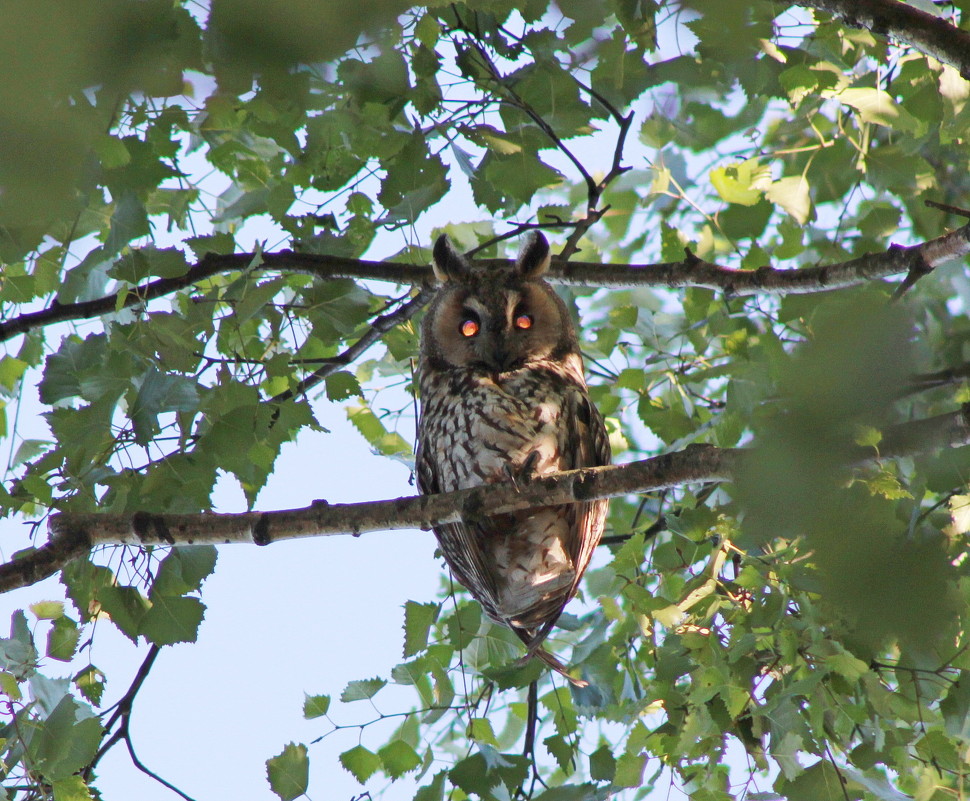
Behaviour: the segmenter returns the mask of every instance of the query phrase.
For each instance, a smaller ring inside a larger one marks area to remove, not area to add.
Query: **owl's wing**
[[[566,505],[561,513],[568,518],[570,535],[567,548],[575,570],[574,577],[567,591],[561,594],[559,608],[542,626],[532,633],[517,631],[527,646],[531,655],[537,656],[574,683],[585,684],[570,677],[560,663],[543,651],[542,644],[553,628],[562,610],[575,594],[583,574],[602,535],[608,506],[607,499]],[[563,419],[565,423],[561,445],[561,469],[566,470],[605,465],[611,462],[611,450],[604,420],[583,389],[576,387],[565,392],[565,406]]]
[[[569,466],[573,469],[606,465],[611,462],[611,450],[608,435],[603,417],[585,392],[578,390],[569,393],[568,402],[566,450],[570,452]],[[601,539],[609,501],[600,500],[575,504],[569,510],[575,516],[571,528],[573,535],[570,545],[570,552],[576,572],[570,596],[574,593],[595,549]]]
[[[466,588],[481,604],[488,615],[496,620],[501,620],[497,610],[498,593],[494,575],[487,565],[482,543],[485,533],[477,523],[462,522],[443,524],[433,527],[440,548],[457,581]],[[424,494],[435,494],[442,491],[435,462],[429,455],[420,438],[416,454],[417,482],[419,491]]]

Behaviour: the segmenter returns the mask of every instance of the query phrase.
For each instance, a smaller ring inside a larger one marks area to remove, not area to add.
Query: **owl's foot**
[[[527,485],[536,477],[536,468],[540,455],[538,451],[532,451],[528,455],[523,463],[519,465],[505,464],[505,471],[508,478],[516,488]]]

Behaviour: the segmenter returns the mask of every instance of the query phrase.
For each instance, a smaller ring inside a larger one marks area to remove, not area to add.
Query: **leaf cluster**
[[[374,451],[410,465],[420,288],[355,277],[365,255],[425,265],[434,224],[475,257],[506,257],[515,238],[543,227],[566,259],[579,252],[584,262],[721,261],[739,269],[830,264],[934,237],[960,220],[922,201],[965,207],[970,188],[970,84],[950,65],[821,11],[744,1],[482,0],[417,7],[391,0],[366,0],[351,14],[334,3],[218,0],[205,16],[189,3],[115,1],[69,12],[48,2],[10,2],[0,39],[11,68],[0,89],[0,435],[10,440],[0,513],[8,521],[62,511],[206,513],[220,477],[231,477],[252,509],[287,444],[342,413]],[[894,460],[878,458],[888,427],[950,411],[970,401],[966,269],[952,264],[920,279],[898,303],[885,283],[834,293],[742,298],[701,288],[599,290],[596,272],[560,294],[575,314],[595,400],[620,461],[704,443],[755,448],[754,467],[734,485],[686,487],[613,501],[605,545],[550,644],[590,685],[566,688],[521,657],[519,643],[448,583],[433,602],[405,604],[402,663],[306,700],[302,714],[342,748],[336,762],[369,792],[412,784],[414,800],[527,798],[562,801],[641,796],[673,786],[692,798],[940,799],[963,793],[968,745],[967,613],[968,447]],[[95,798],[97,761],[128,724],[101,707],[107,673],[85,657],[98,620],[156,648],[195,640],[204,614],[200,585],[216,566],[214,548],[100,552],[62,571],[66,597],[13,614],[10,637],[0,640],[3,779],[7,798]],[[309,793],[322,745],[292,742],[266,763],[269,786],[283,800]],[[267,267],[263,255],[288,249],[344,265],[338,279]],[[532,751],[523,755],[533,680],[541,722]],[[954,29],[967,33],[970,7],[936,3]],[[340,464],[340,453],[314,454],[323,478]],[[875,458],[850,469],[845,458],[861,445]],[[213,255],[238,258],[226,269],[207,269]],[[69,679],[47,675],[70,664]]]

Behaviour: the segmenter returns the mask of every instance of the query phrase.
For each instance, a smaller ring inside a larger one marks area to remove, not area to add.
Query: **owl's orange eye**
[[[520,314],[515,317],[514,322],[515,327],[521,330],[529,329],[533,324],[533,319],[531,315],[525,314]]]
[[[471,319],[467,319],[460,325],[460,330],[464,337],[473,337],[479,332],[480,328],[479,323]]]

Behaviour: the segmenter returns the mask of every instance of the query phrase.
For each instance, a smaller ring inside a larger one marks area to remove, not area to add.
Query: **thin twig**
[[[356,342],[330,361],[300,380],[296,387],[283,391],[267,401],[272,404],[280,404],[303,395],[326,378],[352,363],[391,329],[411,318],[425,305],[429,302],[435,291],[430,286],[424,286],[420,292],[395,311],[378,317],[372,322],[369,330]]]
[[[143,764],[136,754],[133,745],[131,741],[130,734],[126,733],[125,737],[125,741],[129,755],[136,768],[168,789],[178,795],[186,801],[194,801],[196,800],[182,791],[177,787],[163,778]]]
[[[136,673],[131,685],[125,694],[116,704],[112,715],[104,726],[105,731],[109,731],[121,720],[120,726],[115,732],[99,749],[94,758],[85,770],[85,776],[89,776],[105,753],[119,741],[127,736],[128,722],[134,700],[145,681],[160,651],[159,645],[152,645],[149,649],[148,653]]]

